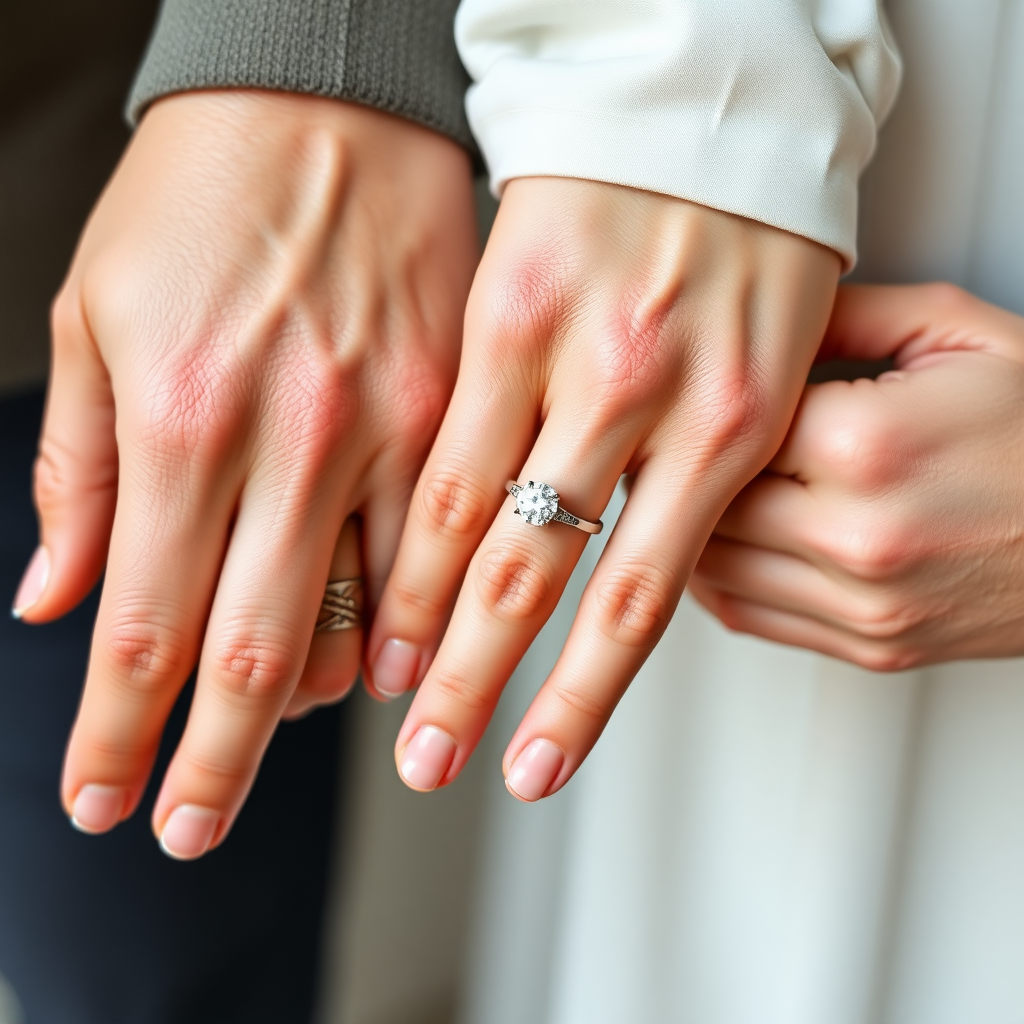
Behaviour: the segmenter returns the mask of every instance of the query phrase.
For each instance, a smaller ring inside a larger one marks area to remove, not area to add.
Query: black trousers
[[[179,701],[145,801],[133,818],[104,837],[89,837],[72,830],[58,803],[58,786],[62,757],[83,680],[96,596],[59,623],[33,628],[0,615],[0,968],[20,998],[27,1024],[306,1024],[312,1013],[336,804],[341,709],[331,709],[279,728],[248,802],[224,846],[196,863],[174,863],[160,852],[148,824],[157,784],[184,724],[190,692]],[[0,401],[0,598],[10,601],[37,539],[30,497],[30,472],[42,409],[41,395]]]

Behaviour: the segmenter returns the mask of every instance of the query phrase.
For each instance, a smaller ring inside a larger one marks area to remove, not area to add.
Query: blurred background
[[[491,1024],[758,1020],[769,1024],[1020,1024],[1024,985],[1024,807],[1013,780],[1024,779],[1024,753],[1015,724],[1024,720],[1024,691],[1018,662],[947,666],[878,677],[811,655],[728,635],[688,601],[573,784],[539,805],[525,806],[507,796],[499,764],[504,746],[551,662],[601,545],[592,541],[557,612],[514,676],[481,747],[455,785],[425,797],[402,786],[391,753],[408,700],[382,706],[356,691],[340,713],[324,712],[280,729],[279,744],[305,753],[336,813],[321,828],[332,835],[326,898],[314,879],[294,897],[326,902],[322,945],[269,968],[268,992],[299,970],[317,971],[316,1024]],[[27,446],[11,465],[0,523],[0,570],[16,581],[36,542],[29,502],[31,439],[16,410],[39,409],[47,370],[48,312],[85,220],[129,137],[122,110],[158,5],[151,0],[0,0],[0,396],[0,455],[7,456],[19,429]],[[906,64],[905,88],[862,189],[860,279],[890,281],[953,280],[1010,309],[1024,312],[1024,204],[1019,201],[1024,145],[1024,12],[1022,0],[970,5],[954,0],[896,0],[888,5]],[[157,864],[165,905],[184,899],[196,873],[161,858],[140,814],[107,838],[73,836],[56,802],[61,749],[81,676],[93,604],[62,624],[36,631],[0,622],[0,808],[20,807],[24,792],[46,810],[37,831],[0,815],[0,913],[46,922],[54,947],[80,949],[81,971],[133,972],[103,958],[119,922],[71,911],[75,872],[118,862],[133,835]],[[236,907],[259,916],[261,874],[236,876],[248,829],[303,812],[267,770],[226,846],[209,857],[208,883],[235,884]],[[15,987],[27,973],[22,936],[0,919],[0,1024],[63,1024],[63,1020],[26,1019]],[[18,875],[61,849],[73,869],[40,890]],[[25,739],[26,694],[56,723],[45,748]],[[30,666],[45,655],[67,692],[34,691]],[[496,208],[482,181],[477,189],[481,236],[485,238]],[[72,980],[35,963],[56,1002]],[[75,639],[75,658],[60,662],[61,637]],[[204,979],[214,997],[221,979]]]

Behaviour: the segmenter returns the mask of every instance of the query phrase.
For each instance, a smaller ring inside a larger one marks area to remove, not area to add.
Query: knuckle
[[[37,508],[44,519],[66,508],[69,502],[75,502],[88,496],[114,492],[118,481],[117,459],[100,460],[91,453],[88,462],[84,461],[53,434],[49,433],[41,437],[38,454],[33,467],[33,495]]]
[[[456,707],[476,713],[489,713],[492,708],[492,701],[486,691],[482,690],[479,685],[472,683],[467,675],[446,668],[439,671],[430,681],[430,686],[436,698],[446,707]]]
[[[33,490],[36,506],[43,518],[61,506],[71,492],[71,483],[66,470],[66,460],[62,458],[51,441],[44,437],[41,442],[39,454],[35,461],[33,471]]]
[[[671,345],[664,333],[665,313],[659,309],[635,308],[621,312],[612,329],[594,342],[590,356],[592,369],[595,376],[594,395],[597,407],[605,413],[617,418],[630,409],[645,404],[674,382],[675,376],[667,371],[673,358]]]
[[[875,408],[873,417],[844,417],[838,419],[821,432],[816,441],[818,458],[858,491],[869,493],[884,489],[905,475],[910,455],[901,429],[888,421],[883,410]]]
[[[214,668],[219,684],[234,695],[247,698],[276,700],[291,690],[300,666],[296,653],[283,644],[252,636],[225,639],[218,647],[214,660]]]
[[[711,377],[700,388],[697,395],[696,416],[703,447],[714,459],[733,449],[754,449],[758,456],[769,454],[777,439],[770,428],[771,422],[770,407],[763,388],[752,374],[741,369],[724,371]]]
[[[529,620],[546,607],[554,590],[549,571],[535,553],[520,543],[507,541],[486,551],[481,559],[478,572],[480,595],[486,609],[498,618],[511,621]]]
[[[237,761],[224,757],[219,757],[211,750],[183,747],[179,754],[187,774],[217,781],[219,790],[234,790],[249,780],[254,765],[246,761]]]
[[[637,565],[618,568],[609,572],[598,581],[595,591],[595,601],[598,611],[597,621],[603,633],[615,642],[631,646],[652,646],[666,629],[672,614],[673,606],[669,581],[661,570],[654,567]]]
[[[345,365],[326,364],[321,360],[310,357],[293,366],[285,384],[280,388],[276,397],[278,422],[276,426],[282,435],[293,439],[302,457],[301,461],[317,476],[336,450],[338,441],[358,419],[360,403],[356,383],[349,369]]]
[[[882,524],[864,521],[855,521],[831,534],[824,542],[826,556],[855,578],[874,583],[883,582],[891,578],[906,564],[908,557],[907,547],[903,539],[897,531]]]
[[[913,651],[890,646],[872,644],[858,648],[850,658],[853,663],[869,671],[880,673],[893,673],[916,667],[921,664],[921,660]]]
[[[488,510],[488,505],[483,488],[466,473],[440,471],[430,476],[420,489],[420,502],[425,521],[432,532],[448,539],[454,539],[475,535],[483,528]]]
[[[74,739],[76,755],[83,755],[92,763],[102,763],[110,773],[118,777],[130,778],[138,771],[140,765],[148,762],[155,752],[153,743],[146,737],[139,735],[133,737],[116,739],[110,736],[93,734],[86,736],[77,734]]]
[[[36,506],[44,521],[60,509],[69,499],[75,490],[70,473],[71,463],[66,452],[61,451],[51,438],[45,437],[41,440],[39,453],[33,466],[33,493]]]
[[[174,685],[188,661],[186,645],[183,638],[170,629],[157,627],[150,623],[136,621],[115,624],[105,636],[104,649],[107,663],[113,667],[121,684],[139,693],[150,694],[158,692],[168,685]]]
[[[551,684],[550,695],[563,706],[570,716],[588,721],[599,729],[603,727],[610,715],[611,709],[607,707],[591,692],[583,684],[566,681]]]
[[[447,407],[452,385],[432,368],[424,368],[408,371],[402,383],[394,407],[397,418],[397,431],[403,442],[415,451],[423,451],[432,441]]]
[[[901,600],[894,595],[873,595],[861,600],[853,615],[853,623],[856,630],[862,636],[876,640],[894,640],[903,636],[916,626],[919,621],[905,601]]]
[[[488,321],[491,329],[488,333],[492,343],[501,348],[510,345],[532,345],[540,338],[550,336],[564,313],[567,302],[568,269],[563,259],[556,253],[538,250],[527,255],[515,266],[489,281],[488,293]]]
[[[236,411],[241,399],[238,374],[233,374],[229,366],[215,365],[211,351],[193,354],[173,368],[161,366],[154,370],[138,394],[132,414],[139,441],[152,455],[158,466],[185,461],[212,447],[217,450],[228,441],[239,418]]]
[[[431,588],[428,580],[424,582],[407,578],[399,578],[396,573],[390,581],[391,592],[398,604],[414,614],[418,618],[439,619],[447,615],[448,601],[439,588]]]

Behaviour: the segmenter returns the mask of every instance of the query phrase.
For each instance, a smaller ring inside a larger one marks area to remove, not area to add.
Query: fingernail
[[[417,731],[403,753],[399,772],[408,785],[417,790],[428,791],[435,789],[449,768],[454,758],[457,746],[456,741],[448,734],[435,726],[422,726]]]
[[[167,819],[160,838],[160,845],[164,853],[176,860],[190,860],[202,856],[208,849],[213,839],[220,817],[216,811],[192,805],[183,805],[176,808]]]
[[[95,834],[107,832],[119,823],[124,809],[126,791],[122,787],[94,784],[86,784],[77,794],[72,809],[71,824],[82,833]]]
[[[420,656],[420,650],[415,644],[399,639],[389,639],[383,645],[373,665],[372,672],[372,680],[375,689],[385,696],[394,698],[407,692],[415,685]]]
[[[11,614],[16,619],[20,619],[24,613],[37,603],[45,591],[49,578],[51,565],[49,552],[45,546],[39,546],[35,551],[22,577],[13,605]]]
[[[564,752],[555,744],[545,739],[535,739],[525,747],[515,759],[506,779],[506,785],[514,796],[528,802],[532,802],[542,798],[553,782],[561,768],[564,761]]]

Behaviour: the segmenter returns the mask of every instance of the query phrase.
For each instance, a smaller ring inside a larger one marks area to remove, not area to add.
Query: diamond
[[[522,518],[528,523],[535,526],[542,526],[550,522],[558,512],[559,495],[551,486],[544,483],[530,481],[521,488],[516,498],[518,510]]]

